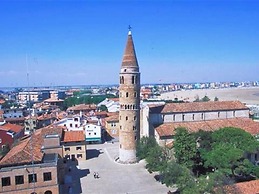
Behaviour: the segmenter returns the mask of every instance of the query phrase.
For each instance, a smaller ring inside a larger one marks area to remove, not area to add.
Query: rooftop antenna
[[[29,114],[29,131],[30,137],[29,141],[30,147],[31,160],[32,168],[32,173],[33,189],[33,193],[35,193],[35,178],[34,161],[33,142],[33,135],[35,131],[33,130],[35,130],[32,124],[31,110],[30,95],[29,86],[30,88],[29,80],[28,61],[28,57],[26,53],[26,58],[27,74],[26,72],[27,78],[27,86],[28,98]]]

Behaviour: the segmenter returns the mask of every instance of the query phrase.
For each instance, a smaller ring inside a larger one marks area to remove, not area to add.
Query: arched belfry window
[[[135,76],[132,76],[132,84],[133,84],[137,83],[135,81]]]
[[[130,96],[129,95],[128,91],[127,93],[126,91],[126,97]]]
[[[120,84],[124,84],[124,76],[120,76]]]

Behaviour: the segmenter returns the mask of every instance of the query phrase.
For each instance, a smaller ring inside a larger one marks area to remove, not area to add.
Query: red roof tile
[[[162,113],[182,112],[190,112],[209,111],[228,110],[248,110],[248,107],[247,107],[242,103],[239,101],[210,101],[208,102],[201,102],[181,103],[169,103],[165,104],[164,108],[162,109]]]
[[[7,123],[1,126],[0,127],[5,130],[7,130],[5,131],[11,130],[17,133],[18,133],[23,130],[24,127],[19,125]]]
[[[66,110],[68,111],[86,111],[95,110],[96,109],[96,105],[94,104],[78,104],[80,105],[76,105],[72,107],[70,107]]]
[[[157,127],[156,130],[160,137],[161,136],[170,136],[175,134],[175,129],[179,127],[183,127],[187,129],[190,132],[196,132],[200,130],[209,131],[214,131],[224,127],[233,127],[240,128],[253,135],[259,134],[259,122],[255,122],[252,120],[248,118],[234,118],[230,119],[223,119],[204,121],[183,122],[175,122],[165,123]]]
[[[107,122],[118,122],[119,120],[119,113],[115,114],[105,118],[104,120]]]
[[[56,128],[50,127],[45,127],[47,128],[42,128],[37,130],[32,136],[32,138],[28,137],[28,138],[22,140],[19,144],[12,148],[0,162],[0,166],[7,166],[23,164],[27,164],[31,163],[32,159],[32,152],[33,154],[33,158],[34,162],[41,162],[43,157],[43,154],[41,150],[41,146],[43,145],[43,140],[46,135],[57,134],[62,138],[63,133],[62,135],[63,129],[60,127],[54,127]]]
[[[85,136],[83,131],[64,131],[64,137],[63,142],[74,142],[81,141],[85,141]]]

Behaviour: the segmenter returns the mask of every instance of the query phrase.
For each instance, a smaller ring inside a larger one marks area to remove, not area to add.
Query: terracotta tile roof
[[[70,107],[66,110],[68,111],[86,111],[95,110],[97,106],[94,104],[78,104],[80,105],[76,105],[72,107]]]
[[[249,108],[239,101],[211,101],[207,102],[201,102],[181,103],[166,103],[162,110],[162,113],[183,112],[192,112],[209,111],[228,110],[248,110]]]
[[[107,112],[105,111],[99,111],[101,112],[98,111],[93,113],[95,114],[93,115],[98,116],[107,116]]]
[[[85,141],[85,136],[83,131],[64,131],[64,137],[63,142],[74,142],[81,141]]]
[[[60,102],[64,102],[64,100],[55,98],[50,98],[45,100],[43,101],[47,103]]]
[[[46,120],[54,118],[55,118],[57,117],[53,114],[44,114],[40,116],[39,115],[38,120],[41,121]]]
[[[16,165],[27,164],[31,163],[32,157],[31,153],[33,153],[33,158],[35,163],[40,162],[42,161],[43,155],[42,150],[41,152],[41,147],[43,144],[43,140],[46,135],[57,134],[62,138],[63,133],[63,129],[60,127],[45,127],[47,128],[42,128],[37,130],[33,135],[32,137],[32,141],[30,141],[30,137],[24,139],[17,145],[10,150],[7,154],[0,162],[0,166],[11,166]]]
[[[118,122],[119,120],[119,113],[115,114],[105,118],[105,121],[108,122]]]
[[[98,124],[98,120],[93,120],[89,118],[87,120],[88,125],[89,124],[96,124],[97,125]]]
[[[4,104],[5,102],[5,100],[4,99],[0,99],[0,104]]]
[[[200,129],[206,131],[214,131],[224,127],[233,127],[240,128],[253,135],[259,134],[259,122],[255,122],[252,120],[248,118],[234,118],[230,119],[223,119],[204,121],[183,122],[175,122],[165,123],[155,128],[160,137],[161,136],[170,136],[175,134],[175,129],[179,127],[183,127],[187,129],[190,132],[196,132],[200,130]]]
[[[24,127],[19,125],[7,123],[1,126],[0,127],[2,129],[6,130],[6,131],[10,130],[15,132],[18,133],[22,131]]]
[[[250,181],[242,182],[231,185],[224,186],[223,189],[227,194],[237,194],[235,193],[242,194],[258,194],[259,192],[259,180],[254,180]]]
[[[67,117],[69,115],[64,111],[61,111],[59,114],[58,112],[57,119],[62,119]]]
[[[136,56],[133,40],[132,36],[133,35],[129,34],[128,35],[126,46],[124,53],[121,67],[123,68],[126,67],[137,67],[138,69],[138,62]]]

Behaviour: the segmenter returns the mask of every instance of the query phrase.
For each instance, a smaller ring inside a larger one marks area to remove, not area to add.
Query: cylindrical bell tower
[[[119,118],[119,123],[120,127],[119,134],[119,161],[122,163],[133,163],[137,161],[136,154],[136,144],[140,137],[140,73],[133,42],[131,30],[129,29],[126,47],[123,57],[120,73],[119,98],[120,105]]]

